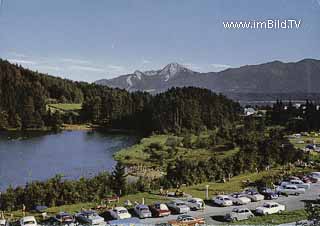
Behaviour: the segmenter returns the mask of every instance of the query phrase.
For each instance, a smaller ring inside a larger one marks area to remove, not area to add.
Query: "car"
[[[295,185],[288,184],[286,185],[280,186],[276,188],[276,192],[277,190],[278,194],[287,195],[297,195],[297,196],[301,194],[304,194],[305,193],[305,189],[303,188],[299,188]]]
[[[205,204],[203,200],[199,198],[193,198],[189,199],[185,202],[187,206],[190,206],[188,207],[192,210],[201,210],[205,209]]]
[[[305,183],[316,183],[319,181],[315,178],[313,178],[308,175],[304,176],[303,176],[301,180]]]
[[[255,216],[254,215],[248,208],[234,208],[231,212],[225,215],[224,219],[227,221],[231,221],[233,222],[243,220],[249,219]]]
[[[245,194],[239,193],[233,193],[229,196],[233,203],[233,204],[238,205],[242,205],[247,204],[251,202],[251,199],[245,196]]]
[[[171,212],[165,203],[162,203],[159,202],[155,203],[151,205],[149,205],[149,208],[152,214],[152,216],[157,217],[161,217],[168,216],[172,213]]]
[[[176,220],[170,221],[168,223],[173,226],[178,225],[176,226],[185,225],[183,226],[190,225],[201,225],[205,224],[205,222],[204,218],[200,217],[199,218],[193,217],[189,215],[184,214],[179,216],[178,216]]]
[[[4,219],[0,219],[0,226],[7,226],[8,224],[8,222]]]
[[[299,188],[303,188],[307,190],[308,189],[310,189],[311,185],[308,183],[306,183],[301,180],[290,180],[289,183],[295,185]]]
[[[118,220],[131,218],[131,215],[125,207],[116,207],[109,211],[109,212],[112,218],[116,219]]]
[[[257,214],[262,215],[268,215],[276,213],[280,213],[284,211],[285,211],[285,206],[275,202],[267,202],[262,205],[264,206],[258,207],[255,210],[255,211]]]
[[[27,216],[20,219],[20,226],[36,226],[38,225],[36,220],[34,216]]]
[[[315,181],[317,182],[315,183],[320,182],[320,172],[313,172],[309,174],[309,175],[307,176],[311,178]]]
[[[103,217],[99,216],[95,211],[89,210],[85,210],[76,214],[76,219],[81,223],[88,224],[86,225],[102,226],[106,226],[106,222],[105,222]]]
[[[134,211],[138,217],[142,219],[143,218],[151,218],[152,216],[152,215],[151,211],[150,211],[148,206],[141,204],[139,204],[134,207]]]
[[[172,211],[171,212],[179,214],[188,213],[190,210],[190,208],[185,204],[186,203],[180,200],[173,200],[167,203],[168,208]]]
[[[244,196],[248,198],[252,201],[255,202],[259,201],[264,200],[264,196],[256,191],[257,190],[249,189],[244,192]]]
[[[269,188],[264,187],[259,189],[260,193],[264,196],[264,199],[269,200],[271,200],[278,199],[279,195],[271,189]]]
[[[219,195],[217,196],[213,199],[213,203],[217,205],[225,207],[227,206],[231,206],[233,205],[233,201],[231,200],[229,196],[225,195]]]
[[[74,217],[70,214],[65,212],[61,212],[58,214],[53,218],[54,220],[59,222],[63,224],[71,224],[75,222],[75,221]]]

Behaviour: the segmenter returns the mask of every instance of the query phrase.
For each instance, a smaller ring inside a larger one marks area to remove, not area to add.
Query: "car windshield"
[[[141,210],[139,211],[144,212],[148,212],[150,210],[148,208],[144,207],[139,209]]]
[[[227,197],[223,198],[223,199],[227,201],[231,199],[228,198]]]
[[[31,221],[33,220],[29,221],[25,221],[24,224],[25,225],[29,225],[36,224],[35,221]]]
[[[127,210],[119,210],[118,213],[121,214],[126,214],[127,212]]]
[[[183,206],[185,204],[181,202],[179,202],[175,204],[178,206]]]
[[[270,208],[270,204],[264,204],[263,207]]]

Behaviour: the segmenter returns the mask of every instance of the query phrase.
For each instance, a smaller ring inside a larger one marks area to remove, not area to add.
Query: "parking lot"
[[[297,196],[281,196],[275,201],[286,206],[286,210],[290,211],[304,208],[304,201],[313,200],[318,199],[320,192],[320,183],[314,183],[316,184],[311,184],[311,188],[304,194]],[[207,204],[205,211],[190,211],[188,214],[195,217],[204,217],[207,224],[215,224],[215,225],[227,223],[223,221],[223,216],[230,212],[235,206],[227,207],[218,207]],[[171,220],[175,220],[178,215],[169,215],[171,216],[160,218],[150,218],[144,219],[140,222],[147,224],[165,223]],[[257,202],[252,202],[243,206],[245,206],[252,210],[266,202],[265,200]]]

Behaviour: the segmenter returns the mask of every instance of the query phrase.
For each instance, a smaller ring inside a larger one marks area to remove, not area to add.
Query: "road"
[[[298,196],[291,196],[287,197],[283,196],[280,197],[275,201],[286,206],[286,210],[290,211],[294,210],[303,209],[305,200],[315,200],[319,196],[320,192],[320,182],[315,184],[311,184],[311,189],[307,190],[305,194]],[[207,224],[214,225],[219,225],[227,223],[223,221],[223,216],[232,210],[235,206],[227,207],[219,207],[207,205],[205,211],[190,211],[188,214],[195,217],[204,217]],[[162,218],[153,218],[143,219],[141,222],[145,224],[149,224],[164,223],[168,222],[170,220],[175,220],[178,215],[172,215]],[[253,210],[257,207],[262,205],[265,201],[261,201],[257,202],[252,202],[244,206],[252,210]]]

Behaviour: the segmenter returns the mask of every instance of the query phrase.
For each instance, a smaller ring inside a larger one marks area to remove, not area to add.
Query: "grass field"
[[[320,137],[318,134],[317,136],[309,134],[311,135],[307,136],[302,136],[299,138],[289,138],[290,141],[296,148],[303,149],[309,144],[320,144]],[[311,159],[314,161],[320,162],[320,153],[318,152],[311,152],[310,155]],[[304,143],[301,143],[302,142]]]
[[[81,110],[82,106],[82,104],[77,104],[61,103],[59,104],[47,104],[47,108],[48,108],[52,111],[54,111],[52,112],[59,110],[57,111],[64,112],[74,111],[76,112],[80,110]]]
[[[179,137],[170,135],[154,135],[147,138],[143,138],[139,143],[128,148],[120,150],[119,152],[115,153],[114,158],[119,161],[125,164],[130,165],[161,166],[165,167],[167,163],[181,157],[185,159],[196,160],[206,160],[211,157],[215,156],[220,159],[231,156],[238,152],[240,148],[236,148],[224,151],[218,151],[219,147],[214,147],[210,150],[199,148],[192,148],[192,149],[181,147],[183,146],[177,146],[175,154],[169,155],[167,150],[171,147],[166,145],[167,139],[170,138],[174,138],[181,141],[183,137]],[[163,156],[164,160],[163,162],[157,161],[151,161],[149,158],[150,154],[145,151],[143,151],[153,143],[158,143],[164,146],[163,151],[158,151],[159,155]],[[196,138],[194,135],[191,140],[194,142]],[[203,137],[208,135],[204,134]]]
[[[276,214],[264,216],[257,216],[252,218],[248,220],[237,222],[232,224],[239,225],[277,225],[285,223],[289,223],[307,219],[307,213],[302,209],[303,210],[290,211],[286,211],[280,214]]]

